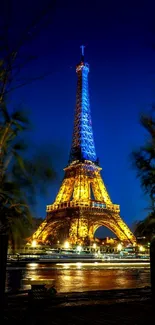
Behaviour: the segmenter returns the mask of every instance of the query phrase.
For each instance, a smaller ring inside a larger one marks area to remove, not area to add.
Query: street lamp
[[[80,252],[82,251],[82,247],[80,246],[81,245],[77,246],[77,251]]]
[[[34,249],[37,245],[37,241],[35,240],[33,240],[31,244],[31,245]]]
[[[142,246],[139,247],[140,252],[144,252],[145,250],[146,249]]]
[[[70,246],[68,241],[67,240],[64,244],[64,248],[68,249],[69,247]]]
[[[120,251],[122,250],[122,244],[120,242],[117,246],[117,250]]]

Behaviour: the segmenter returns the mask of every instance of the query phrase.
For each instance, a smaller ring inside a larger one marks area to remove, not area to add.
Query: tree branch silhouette
[[[32,82],[41,79],[47,75],[46,73],[41,75],[39,75],[22,82],[17,78],[25,66],[31,62],[31,61],[36,59],[36,56],[32,55],[31,53],[25,57],[26,56],[20,52],[24,47],[29,46],[32,41],[39,35],[42,29],[52,21],[52,18],[56,8],[56,0],[48,1],[44,6],[36,15],[32,20],[26,27],[23,32],[19,33],[19,35],[15,34],[12,39],[10,39],[9,32],[12,27],[11,22],[11,18],[9,24],[9,18],[11,10],[11,5],[14,1],[5,0],[8,5],[7,12],[7,16],[6,20],[1,27],[0,38],[0,104],[5,101],[7,94]]]

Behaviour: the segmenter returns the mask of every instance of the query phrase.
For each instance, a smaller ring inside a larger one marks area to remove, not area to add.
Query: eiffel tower
[[[89,99],[88,82],[89,65],[84,60],[84,46],[81,46],[81,58],[80,63],[76,66],[77,80],[77,87],[76,104],[72,142],[68,165],[64,170],[65,172],[63,181],[58,193],[53,204],[47,206],[47,214],[45,219],[33,236],[33,240],[44,243],[50,241],[54,243],[68,240],[72,245],[79,244],[89,245],[94,239],[95,231],[101,226],[105,226],[113,232],[121,242],[134,244],[136,240],[133,234],[120,216],[120,206],[112,203],[100,173],[101,169],[98,162],[95,149],[92,125]]]

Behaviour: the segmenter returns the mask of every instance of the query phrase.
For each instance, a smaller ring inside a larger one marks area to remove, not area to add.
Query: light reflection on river
[[[58,265],[34,264],[27,264],[26,267],[21,267],[12,269],[8,269],[7,276],[7,286],[9,290],[13,286],[21,287],[23,289],[29,288],[29,286],[25,286],[20,280],[27,278],[32,278],[36,280],[43,279],[55,279],[55,286],[58,292],[79,292],[96,290],[118,289],[139,287],[146,286],[150,285],[150,271],[148,265],[144,266],[137,267],[133,265],[131,266],[111,266],[107,267],[101,265],[97,265],[93,264],[83,266],[80,262],[74,265],[64,264],[61,265],[57,264]]]

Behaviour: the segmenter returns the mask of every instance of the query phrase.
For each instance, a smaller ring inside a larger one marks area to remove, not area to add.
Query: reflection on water
[[[59,264],[51,265],[32,263],[33,264],[28,264],[24,267],[8,269],[7,276],[7,285],[8,289],[13,288],[15,291],[15,287],[25,289],[29,286],[24,285],[21,280],[27,278],[32,278],[36,280],[43,279],[54,279],[56,288],[58,292],[78,292],[94,290],[119,289],[147,286],[150,285],[150,271],[148,266],[133,267],[119,265],[118,267],[110,266],[106,268],[99,264],[85,265],[81,263],[71,264]]]

